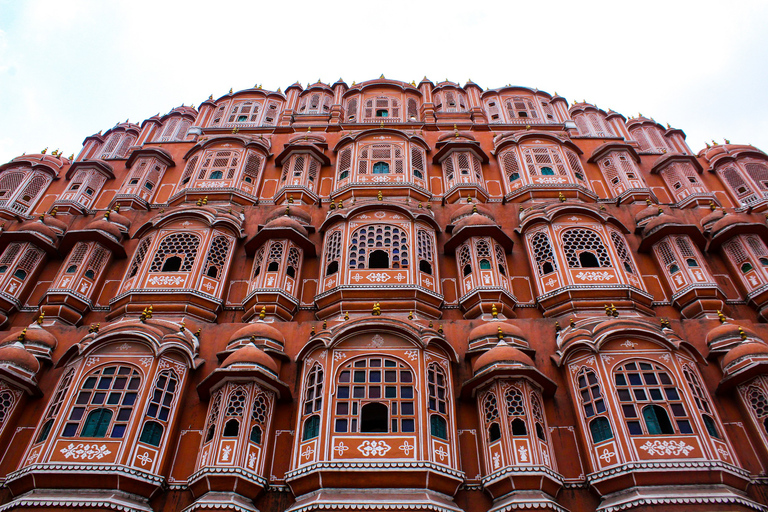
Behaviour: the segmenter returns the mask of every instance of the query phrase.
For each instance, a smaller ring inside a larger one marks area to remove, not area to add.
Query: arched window
[[[435,363],[428,365],[427,374],[428,400],[428,410],[433,413],[430,417],[431,435],[446,440],[448,439],[447,434],[448,395],[447,381],[444,370]]]
[[[178,375],[172,370],[166,370],[158,373],[155,383],[149,402],[145,416],[145,422],[140,439],[140,441],[155,446],[159,446],[164,429],[163,425],[167,425],[170,417],[173,403],[179,381]],[[150,418],[155,421],[148,420]]]
[[[571,229],[564,232],[562,236],[564,246],[564,250],[569,268],[581,268],[585,266],[592,267],[612,267],[609,255],[599,235],[595,232],[591,230],[581,229]]]
[[[505,397],[507,408],[507,416],[510,423],[510,431],[513,436],[524,436],[528,434],[525,418],[527,416],[522,392],[514,386],[510,386],[505,393]]]
[[[349,269],[378,268],[409,268],[409,252],[406,233],[402,229],[391,225],[377,224],[362,227],[353,232],[350,240],[349,257]],[[384,252],[388,257],[388,267],[369,267],[373,261],[383,264],[383,257],[379,256],[374,260],[373,255]]]
[[[427,274],[432,275],[433,273],[433,265],[434,261],[433,256],[434,239],[426,230],[420,229],[417,232],[417,250],[419,262],[419,270]]]
[[[322,367],[316,363],[308,373],[305,381],[304,400],[301,414],[305,417],[303,430],[302,441],[319,436],[320,417],[317,413],[321,411],[323,399],[323,379],[324,373]]]
[[[127,274],[127,278],[131,278],[135,276],[141,266],[149,248],[151,244],[152,240],[152,236],[148,236],[143,239],[138,246],[135,253]]]
[[[355,122],[357,117],[358,103],[357,98],[351,98],[347,103],[346,110],[347,122]]]
[[[358,175],[379,174],[393,174],[397,176],[405,176],[406,169],[405,154],[405,143],[372,143],[360,145],[358,155]]]
[[[240,387],[233,390],[230,394],[224,416],[223,420],[224,426],[222,434],[223,437],[237,437],[240,432],[240,427],[247,401],[247,391]]]
[[[249,435],[249,440],[256,444],[262,444],[262,436],[267,424],[270,408],[269,400],[266,394],[262,392],[257,394],[254,400],[251,415],[251,429]]]
[[[623,265],[625,271],[631,274],[636,274],[635,267],[631,256],[624,239],[620,234],[614,231],[610,231],[610,235],[615,249]]]
[[[557,270],[557,267],[548,234],[545,232],[541,231],[534,234],[530,239],[533,250],[536,265],[537,265],[539,276],[545,276]]]
[[[223,397],[223,389],[219,389],[213,397],[206,424],[204,443],[210,442],[214,437],[222,403]]]
[[[269,251],[267,255],[266,263],[268,272],[278,272],[283,255],[285,245],[284,241],[273,241],[269,247]]]
[[[123,438],[137,398],[141,379],[137,370],[127,365],[103,366],[88,374],[81,384],[80,390],[77,394],[62,433],[62,437],[100,437]]]
[[[700,380],[696,371],[689,365],[685,364],[683,367],[683,373],[690,389],[698,410],[701,415],[706,428],[710,436],[717,438],[721,438],[719,431],[713,418],[713,410],[705,390]]]
[[[230,245],[230,241],[227,237],[220,235],[215,237],[211,243],[208,253],[206,257],[206,262],[204,266],[205,275],[212,278],[217,279],[221,279],[223,269],[228,257]]]
[[[48,406],[37,438],[34,443],[40,443],[45,441],[49,436],[54,420],[58,415],[63,403],[66,394],[69,388],[74,375],[74,369],[69,369],[59,383]]]
[[[373,166],[373,174],[389,174],[389,164],[385,162],[376,162]]]
[[[768,436],[768,398],[764,390],[755,385],[751,385],[747,389],[745,393],[746,402],[753,413],[759,428],[762,428],[764,434]]]
[[[170,272],[174,271],[187,272],[191,271],[195,260],[200,242],[200,237],[192,233],[175,233],[168,236],[162,240],[154,257],[149,272]],[[168,260],[173,260],[169,263],[168,264]]]
[[[379,96],[379,97],[367,99],[365,103],[364,114],[365,121],[371,122],[375,122],[382,118],[395,118],[392,120],[400,121],[400,104],[399,100],[393,97],[383,96]]]
[[[336,391],[334,432],[340,433],[349,432],[361,432],[363,428],[372,428],[373,423],[363,423],[389,417],[389,424],[377,432],[407,433],[415,431],[415,398],[413,373],[408,366],[398,360],[376,356],[356,360],[345,365],[338,374]],[[376,407],[365,409],[375,403]]]
[[[524,118],[536,119],[539,117],[533,101],[531,99],[523,97],[514,97],[506,100],[506,105],[508,116],[510,120],[518,118],[526,119]]]
[[[371,402],[361,406],[360,423],[360,432],[367,433],[384,433],[388,432],[388,417],[389,411],[385,404],[377,402]]]
[[[500,157],[507,179],[511,183],[520,179],[520,168],[515,150],[511,149],[502,154]]]
[[[468,276],[472,273],[471,258],[471,253],[468,244],[463,244],[460,248],[458,252],[459,267],[461,270],[464,277]]]
[[[389,254],[382,250],[376,250],[370,253],[368,268],[373,269],[385,269],[389,268]]]
[[[341,257],[341,231],[334,231],[328,235],[326,243],[325,266],[326,264],[325,276],[329,276],[338,272],[339,268],[339,261]]]
[[[578,391],[580,397],[585,418],[589,421],[590,430],[592,435],[593,442],[597,443],[612,438],[613,436],[608,419],[604,416],[607,411],[605,403],[596,373],[592,370],[587,368],[582,368],[577,377]],[[598,416],[595,421],[590,419]]]
[[[547,439],[545,431],[545,422],[542,405],[538,393],[534,392],[530,392],[530,397],[536,434],[541,441],[547,442]]]
[[[499,414],[496,396],[493,392],[488,392],[483,400],[483,414],[485,421],[488,440],[491,443],[501,439],[501,433],[499,421]]]
[[[0,174],[0,207],[6,207],[16,213],[24,214],[28,214],[45,191],[52,180],[51,176],[39,170],[33,171],[30,168],[20,168],[8,169]]]
[[[632,361],[617,367],[614,372],[615,384],[618,398],[622,405],[622,412],[630,435],[651,435],[680,433],[687,434],[694,433],[681,395],[667,370],[658,364],[648,361]],[[670,411],[674,422],[670,418]]]
[[[530,176],[568,176],[567,167],[563,159],[559,147],[523,147],[522,152],[526,167]]]

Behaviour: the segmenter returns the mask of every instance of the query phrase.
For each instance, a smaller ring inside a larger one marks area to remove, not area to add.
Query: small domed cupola
[[[553,394],[556,388],[556,384],[537,369],[534,360],[520,349],[509,344],[502,338],[495,347],[477,357],[471,364],[473,377],[464,384],[462,394],[468,396],[473,396],[476,390],[497,377],[521,377],[529,380],[540,386],[547,397]]]
[[[208,400],[212,392],[219,387],[221,383],[230,380],[251,380],[275,392],[278,398],[290,399],[291,394],[289,386],[279,379],[280,365],[268,354],[253,343],[249,342],[230,353],[218,368],[200,382],[197,388],[198,393],[203,400]]]
[[[25,349],[39,359],[50,361],[52,352],[58,345],[57,338],[45,329],[36,323],[20,331],[12,333],[0,342],[0,347],[17,341],[23,344]]]
[[[40,369],[40,364],[36,358],[25,348],[21,341],[16,340],[6,344],[0,345],[0,375],[16,387],[23,390],[29,394],[35,396],[40,396],[42,392],[38,389],[36,376]]]
[[[285,345],[285,338],[281,332],[271,325],[262,321],[256,321],[245,326],[238,330],[230,337],[225,350],[216,355],[220,361],[227,357],[239,348],[249,344],[253,344],[257,347],[268,352],[277,354],[281,357],[285,357],[284,349]]]
[[[724,376],[718,387],[718,391],[727,390],[751,380],[758,375],[764,375],[768,374],[768,344],[761,341],[748,341],[735,346],[725,355],[721,361],[721,366]]]
[[[524,332],[518,327],[512,324],[501,321],[491,321],[489,322],[484,322],[471,330],[468,339],[470,353],[476,351],[485,349],[496,346],[500,339],[505,339],[510,341],[512,345],[523,351],[528,352],[532,355],[533,351],[530,347]]]

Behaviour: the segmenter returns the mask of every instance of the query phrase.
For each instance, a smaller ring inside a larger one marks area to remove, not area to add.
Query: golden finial
[[[408,315],[408,319],[411,320],[413,320],[414,316],[413,311],[410,311]]]
[[[72,153],[69,157],[68,159],[71,161],[74,160],[74,153]]]
[[[492,311],[491,311],[493,319],[494,318],[498,318],[498,310],[496,304],[492,304]]]
[[[427,202],[426,207],[427,209],[431,210],[432,208],[431,203],[429,202]]]
[[[47,147],[43,149],[40,154],[44,154],[42,155],[46,154],[46,153],[48,149],[48,147]]]
[[[708,144],[710,143],[705,142],[706,148],[709,149],[712,147]]]
[[[42,222],[44,222],[45,214],[46,213],[42,213],[39,217],[39,220]]]
[[[380,79],[384,79],[385,78],[383,72],[380,77]]]
[[[575,321],[573,317],[570,317],[569,321],[569,325],[571,328],[575,327]]]
[[[718,310],[717,312],[718,318],[721,323],[722,324],[726,323],[726,317],[723,313],[722,311]]]
[[[610,305],[606,304],[604,305],[606,316],[611,317],[612,315],[612,313]]]
[[[479,213],[478,212],[477,205],[475,204],[473,204],[473,208],[472,210],[473,214]]]
[[[234,93],[233,92],[233,88],[230,88],[229,93],[230,94]]]
[[[559,191],[558,198],[560,202],[565,202],[566,200],[566,198],[561,191],[560,193]]]
[[[716,204],[712,201],[709,202],[709,207],[711,211],[715,211],[716,207]]]
[[[288,216],[290,213],[290,206],[286,206],[285,212],[284,215]]]
[[[207,205],[208,201],[208,197],[207,195],[203,197],[202,201],[202,205]]]
[[[179,325],[180,329],[180,332],[184,332],[186,328],[185,321],[183,318],[182,319]]]
[[[266,307],[264,306],[263,305],[259,313],[259,319],[263,321],[266,316]]]
[[[194,334],[196,338],[200,339],[201,335],[201,328],[199,328]]]
[[[602,205],[601,203],[600,208],[601,211],[605,211],[606,209],[605,205]]]
[[[555,324],[555,329],[556,333],[559,333],[561,331],[561,327],[558,320]]]
[[[344,320],[349,320],[349,314],[350,313],[346,312],[344,314]]]
[[[293,204],[294,200],[292,194],[289,194],[288,197],[288,201],[286,201],[290,204]]]
[[[340,199],[337,205],[338,210],[339,209],[343,209],[343,203],[341,199]]]
[[[730,144],[730,140],[726,138],[724,138],[725,145],[726,144]]]
[[[617,309],[614,305],[615,304],[611,304],[611,315],[614,317],[618,317],[619,315],[619,313]]]
[[[380,123],[380,128],[384,128],[384,123],[382,120]]]
[[[309,126],[307,130],[307,133],[311,133],[311,126]]]
[[[504,336],[503,333],[501,326],[498,326],[497,329],[497,338],[500,340],[502,340]]]
[[[315,326],[316,325],[312,324],[311,329],[310,336],[314,336],[316,332],[315,330]]]
[[[649,206],[653,203],[652,202],[650,198],[646,198],[646,202],[647,206]]]
[[[196,204],[198,207],[202,206],[202,199],[198,199],[196,203]]]
[[[433,328],[433,323],[431,320],[428,325],[429,328]]]
[[[23,342],[25,341],[25,337],[27,332],[27,328],[24,328],[19,334],[17,338],[17,339],[19,342]]]
[[[438,324],[438,332],[439,334],[443,334],[443,328],[441,323],[439,326]]]
[[[212,94],[210,94],[208,99],[211,100],[213,100],[213,98]]]
[[[747,339],[747,335],[746,333],[740,325],[738,328],[738,330],[739,334],[742,341]]]
[[[331,210],[335,210],[336,208],[336,204],[331,200],[329,205],[329,209]]]
[[[45,315],[45,313],[41,310],[40,314],[37,319],[36,322],[38,325],[42,325]]]
[[[93,323],[89,328],[89,333],[97,333],[99,332],[100,324],[101,323]]]
[[[255,344],[256,340],[257,340],[255,335],[251,335],[249,338],[249,342]]]
[[[140,315],[140,320],[142,323],[146,323],[147,318],[149,318],[149,315],[148,308],[145,307]]]
[[[372,310],[372,316],[380,316],[381,314],[381,308],[379,303],[377,302],[375,303],[374,304]]]
[[[467,198],[467,203],[472,203],[472,198],[473,197],[469,196]]]
[[[712,143],[713,146],[718,146],[718,144],[713,138]]]
[[[327,322],[328,321],[324,320],[322,325],[322,329],[325,330],[327,329]]]
[[[456,124],[454,124],[454,136],[457,137],[459,136],[459,132]]]
[[[106,210],[104,214],[104,219],[108,221],[110,216],[111,210]]]
[[[231,133],[233,134],[237,134],[239,132],[239,128],[237,127],[235,127],[233,128]]]
[[[423,206],[421,202],[418,203],[418,208],[421,209],[423,208]]]
[[[377,199],[378,201],[382,201],[383,199],[382,191],[380,189],[377,194]]]
[[[667,329],[671,328],[671,326],[669,320],[665,318],[663,318],[660,320],[661,328],[663,329]]]

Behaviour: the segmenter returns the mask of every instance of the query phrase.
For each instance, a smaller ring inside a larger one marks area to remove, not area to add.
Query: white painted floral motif
[[[29,457],[27,458],[26,463],[29,464],[36,462],[39,456],[39,452],[37,450],[32,453],[31,453]]]
[[[180,276],[154,276],[148,279],[148,283],[152,285],[169,286],[178,286],[183,283],[185,279]]]
[[[636,345],[636,343],[634,343],[628,339],[623,343],[620,345],[627,348],[634,348]]]
[[[99,357],[89,357],[86,361],[86,366],[89,367],[93,365],[98,363],[100,359]]]
[[[100,460],[104,457],[112,453],[105,445],[89,444],[80,443],[76,445],[71,442],[67,447],[60,450],[60,451],[67,459],[71,457],[76,460],[78,459],[85,460],[91,460],[95,459]]]
[[[338,452],[339,457],[343,456],[346,451],[349,450],[349,447],[345,445],[342,440],[342,442],[340,442],[334,447],[334,451]]]
[[[686,456],[695,448],[687,444],[683,441],[671,441],[663,440],[665,441],[656,440],[654,441],[648,441],[639,448],[645,451],[650,455],[673,455],[677,456],[682,455]]]
[[[521,462],[528,462],[528,451],[525,447],[521,446],[518,447],[518,452],[519,458]]]
[[[312,445],[307,445],[304,451],[300,454],[302,458],[306,458],[308,460],[314,455],[315,451]]]
[[[152,462],[153,460],[149,454],[148,452],[145,452],[138,456],[137,455],[137,459],[142,463],[142,466],[145,466],[147,464]]]
[[[616,452],[610,451],[609,452],[608,448],[604,448],[603,452],[598,457],[606,463],[610,462],[616,454]]]
[[[405,440],[403,444],[399,448],[406,456],[410,456],[410,452],[415,449],[415,446],[411,445],[408,440]]]
[[[346,354],[344,352],[336,351],[335,350],[333,357],[334,362],[337,362],[342,359],[346,358]]]
[[[500,466],[500,461],[501,457],[499,452],[495,452],[493,456],[493,461],[494,469],[498,469]]]
[[[153,360],[153,358],[151,357],[142,357],[144,358],[140,358],[139,362],[145,368],[150,366]]]
[[[229,461],[230,456],[232,449],[230,446],[225,446],[223,449],[222,461]]]
[[[126,351],[130,349],[130,345],[126,343],[121,344],[123,345],[118,346],[118,349],[122,351]]]
[[[386,442],[382,441],[371,441],[367,440],[357,447],[362,455],[366,457],[375,456],[384,456],[391,448]]]
[[[374,335],[369,345],[372,347],[380,347],[383,345],[384,341],[383,337],[381,335],[377,334],[375,335]]]
[[[414,350],[409,350],[405,352],[405,355],[412,361],[414,361],[418,356],[418,351]]]
[[[445,459],[449,454],[444,448],[443,446],[439,446],[438,449],[434,450],[434,454],[438,457],[439,457],[441,462],[445,460]]]
[[[374,282],[387,282],[391,277],[390,275],[382,272],[378,272],[380,273],[372,273],[367,275],[366,277],[369,281]]]
[[[580,279],[588,281],[599,281],[610,280],[615,276],[611,272],[605,271],[600,272],[592,271],[582,271],[574,276]]]
[[[248,459],[248,463],[247,463],[249,468],[253,469],[255,464],[256,458],[256,454],[252,452],[249,455]]]

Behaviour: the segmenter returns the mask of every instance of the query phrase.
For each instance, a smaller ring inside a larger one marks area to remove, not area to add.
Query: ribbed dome
[[[297,218],[301,222],[309,224],[311,221],[311,215],[306,211],[300,207],[292,205],[287,205],[285,206],[281,206],[273,210],[267,215],[266,220],[267,223],[272,220],[284,216]]]
[[[513,363],[523,364],[531,367],[535,367],[533,360],[527,355],[518,349],[511,346],[502,340],[495,347],[479,356],[474,362],[472,366],[473,375],[475,375],[485,368],[492,365],[502,363]]]
[[[229,344],[230,344],[236,341],[245,339],[248,340],[252,337],[259,339],[269,339],[278,342],[283,345],[285,344],[285,339],[282,333],[268,324],[263,322],[254,322],[238,330],[230,337]]]
[[[488,209],[481,205],[477,204],[466,204],[457,209],[454,213],[451,218],[451,223],[454,224],[464,217],[471,216],[474,214],[480,214],[481,216],[485,216],[493,220],[494,218]]]
[[[55,240],[57,236],[57,232],[53,230],[50,226],[46,225],[43,221],[37,220],[24,223],[19,230],[22,231],[29,231],[38,233],[51,240]]]
[[[278,375],[278,366],[272,358],[252,343],[248,343],[231,354],[226,358],[222,364],[222,368],[227,368],[233,365],[248,365],[259,366],[267,369],[274,374]]]
[[[474,214],[462,218],[454,224],[454,230],[469,226],[495,226],[496,222],[483,215],[478,214]]]
[[[721,219],[725,216],[725,212],[720,209],[716,209],[704,217],[701,222],[702,227],[706,228]]]
[[[746,342],[738,345],[730,350],[724,357],[721,364],[724,369],[731,365],[734,362],[743,357],[752,356],[759,356],[768,357],[768,345],[758,342]]]
[[[29,352],[28,352],[20,342],[16,341],[5,345],[0,346],[0,364],[6,364],[29,371],[36,374],[39,370],[40,366],[36,358]]]
[[[741,326],[729,323],[722,323],[708,332],[706,339],[707,345],[710,346],[716,341],[724,339],[741,339],[740,327],[748,338],[761,339],[755,332],[748,328],[745,328]]]
[[[66,230],[67,224],[63,221],[55,217],[55,216],[51,214],[44,216],[43,223],[55,230],[62,232]]]
[[[288,228],[293,229],[306,236],[309,235],[305,227],[301,225],[298,221],[288,216],[282,216],[269,221],[263,228]]]
[[[110,212],[109,221],[123,227],[126,231],[130,228],[131,224],[130,220],[125,216],[114,210]]]
[[[485,322],[471,330],[468,338],[470,343],[477,340],[491,337],[498,338],[499,327],[501,329],[502,336],[506,338],[510,337],[528,341],[521,329],[511,324],[501,321],[491,321],[489,322]]]
[[[748,215],[744,214],[731,214],[727,215],[724,215],[721,219],[714,223],[711,229],[712,234],[714,235],[726,228],[733,225],[740,224],[756,224],[755,220]]]
[[[117,240],[121,239],[122,233],[117,225],[103,218],[101,218],[92,222],[86,226],[86,229],[91,230],[99,230],[107,233],[113,237]]]
[[[648,219],[659,215],[659,206],[651,204],[639,212],[635,216],[635,220],[636,224],[640,224]]]
[[[666,214],[661,214],[648,222],[644,227],[645,233],[649,233],[655,229],[664,225],[682,225],[681,221],[674,217],[670,215]]]
[[[44,329],[40,327],[29,327],[24,334],[24,344],[28,343],[45,346],[52,350],[56,348],[57,344],[57,340],[55,336]],[[0,346],[12,342],[17,341],[22,331],[19,331],[9,335],[0,342]]]

